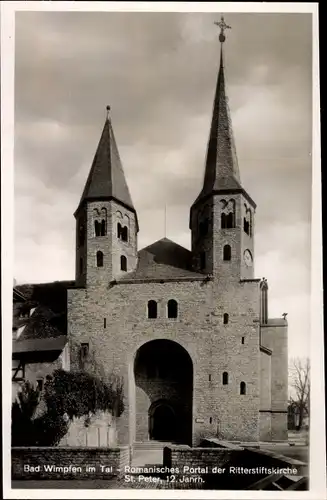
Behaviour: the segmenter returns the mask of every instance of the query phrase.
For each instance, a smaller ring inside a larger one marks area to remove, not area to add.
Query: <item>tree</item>
[[[17,400],[12,405],[12,446],[26,446],[30,445],[31,437],[32,439],[34,429],[33,426],[33,420],[39,401],[39,390],[34,388],[28,381],[21,387],[21,391],[17,394]]]
[[[299,416],[299,422],[298,420],[297,430],[301,430],[305,416],[309,416],[310,412],[310,362],[309,358],[302,359],[300,358],[294,358],[291,363],[290,372],[290,385],[293,390],[293,393],[290,398],[290,405],[296,412]]]

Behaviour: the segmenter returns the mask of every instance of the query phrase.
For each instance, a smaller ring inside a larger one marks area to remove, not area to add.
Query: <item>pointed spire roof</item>
[[[79,205],[79,207],[86,201],[106,200],[113,199],[119,202],[131,210],[135,212],[135,210],[125,177],[109,114],[110,107],[107,105],[107,115],[102,133],[94,158],[85,186]]]
[[[225,40],[224,30],[231,27],[226,25],[223,16],[220,22],[215,23],[221,28],[219,39],[221,44],[220,57],[220,62],[213,107],[211,125],[206,158],[203,187],[195,203],[204,197],[219,191],[242,190],[235,144],[233,134],[230,114],[226,92],[224,63],[223,44]]]

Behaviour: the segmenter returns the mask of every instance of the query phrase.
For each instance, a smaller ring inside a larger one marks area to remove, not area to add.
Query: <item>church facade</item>
[[[41,385],[43,376],[52,371],[54,360],[65,359],[64,370],[97,369],[103,378],[116,374],[124,383],[125,410],[117,423],[119,444],[130,444],[154,440],[192,445],[198,445],[202,438],[209,436],[232,441],[287,440],[288,358],[286,317],[270,318],[268,314],[268,286],[266,278],[259,279],[254,276],[254,246],[256,204],[242,185],[226,95],[223,44],[225,40],[223,28],[220,35],[221,55],[214,100],[203,185],[199,187],[199,194],[190,208],[189,226],[191,234],[191,251],[164,237],[138,252],[139,221],[125,177],[109,111],[83,193],[75,213],[76,225],[76,276],[74,282],[57,282],[45,285],[21,285],[20,290],[27,298],[14,302],[19,310],[13,346],[13,379],[22,380],[30,372]],[[23,310],[29,304],[29,319]]]
[[[254,244],[256,204],[242,186],[226,95],[223,49],[224,33],[220,35],[221,57],[217,80],[207,153],[203,186],[199,186],[199,195],[190,208],[191,251],[165,238],[139,251],[137,243],[139,227],[138,218],[124,174],[109,112],[80,202],[75,213],[76,223],[76,284],[67,291],[67,329],[71,369],[80,369],[89,360],[99,366],[105,376],[115,373],[124,379],[125,410],[118,423],[118,443],[125,444],[155,440],[195,445],[206,435],[234,441],[287,440],[288,355],[287,350],[287,322],[285,318],[268,318],[268,287],[266,279],[257,279],[254,274]]]

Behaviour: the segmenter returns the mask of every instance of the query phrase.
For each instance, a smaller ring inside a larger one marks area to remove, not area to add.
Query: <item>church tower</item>
[[[219,37],[220,45],[220,63],[216,87],[206,159],[203,186],[199,195],[191,207],[190,216],[190,227],[192,234],[192,252],[194,256],[194,268],[198,271],[210,274],[220,279],[252,279],[254,275],[254,217],[256,205],[241,184],[239,169],[225,85],[225,75],[223,45],[225,41],[225,31],[228,27],[223,19],[217,23],[221,30]]]
[[[111,108],[107,105],[107,115],[102,133],[79,205],[74,215],[76,219],[76,285],[81,286],[106,286],[123,274],[135,269],[137,262],[137,241],[138,225],[137,216],[126,181],[115,138],[109,113]]]

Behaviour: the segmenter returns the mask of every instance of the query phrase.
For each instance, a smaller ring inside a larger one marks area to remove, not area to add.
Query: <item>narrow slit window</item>
[[[245,233],[249,235],[250,231],[250,228],[249,221],[247,221],[244,217],[243,222],[243,228]]]
[[[89,352],[89,343],[81,343],[80,348],[80,366],[83,367],[83,364],[88,356]]]
[[[230,261],[231,259],[231,246],[229,245],[225,245],[223,248],[223,260],[226,261]]]
[[[229,322],[229,317],[228,313],[224,313],[223,318],[223,324],[228,324]]]
[[[209,382],[211,382],[212,378],[210,373],[209,376]]]
[[[240,384],[240,394],[242,395],[246,395],[246,386],[245,382],[242,381]]]
[[[100,251],[98,251],[96,255],[97,267],[103,267],[103,253]]]
[[[122,228],[121,233],[121,237],[122,241],[123,241],[127,242],[128,240],[128,230],[127,226],[126,226]]]
[[[88,356],[89,352],[89,344],[87,343],[82,343],[80,344],[79,355],[79,368],[82,370],[84,370],[86,361],[87,361]]]
[[[106,234],[106,221],[103,219],[102,218],[101,225],[101,236],[105,236]]]
[[[107,325],[107,321],[105,317],[104,319],[104,327],[105,329]]]
[[[229,228],[234,228],[234,215],[231,211],[227,216],[226,224],[226,228],[231,229]]]
[[[127,271],[127,259],[123,254],[120,258],[120,266],[122,271]]]
[[[223,372],[223,374],[222,381],[223,385],[228,385],[228,372]]]
[[[245,339],[244,335],[241,340],[241,343],[244,344]]]
[[[97,220],[94,221],[95,232],[95,236],[101,236],[101,225],[99,221]]]
[[[122,227],[120,223],[118,223],[117,226],[117,238],[120,239],[121,239],[122,233]]]
[[[209,419],[209,423],[212,424],[212,420],[213,420],[211,416]]]

